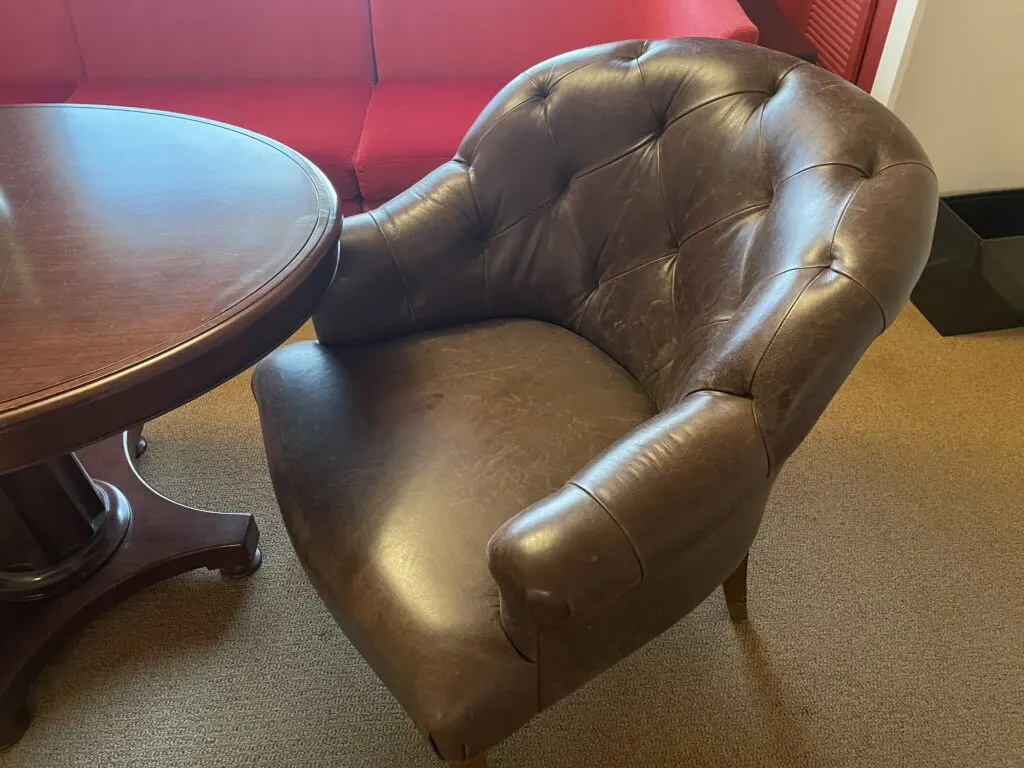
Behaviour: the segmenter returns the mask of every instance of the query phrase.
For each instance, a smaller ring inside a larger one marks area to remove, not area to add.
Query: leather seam
[[[646,75],[644,73],[639,56],[636,60],[637,68],[639,73],[643,92],[652,117],[656,125],[658,122],[658,117],[655,112],[648,88]]]
[[[750,397],[750,405],[751,415],[755,429],[760,439],[765,454],[766,464],[766,478],[770,478],[772,471],[772,460],[766,436],[757,415],[757,411],[753,397]]]
[[[781,89],[783,83],[788,76],[797,69],[814,66],[808,62],[800,60],[792,65],[780,76],[776,86],[776,94],[780,88]]]
[[[406,304],[408,308],[412,325],[416,326],[417,324],[410,287],[402,269],[392,242],[386,233],[375,215],[376,209],[368,213],[388,247],[388,249],[403,286],[405,293]]]
[[[654,396],[651,391],[656,379],[676,361],[676,356],[672,355],[662,364],[649,373],[644,375],[642,383],[649,396],[655,404],[659,411],[664,410],[660,402],[660,398]],[[697,328],[694,332],[701,329]]]
[[[674,118],[666,122],[665,130],[677,122],[699,110],[711,105],[722,100],[738,96],[747,95],[760,94],[765,96],[769,99],[774,95],[762,90],[756,89],[745,89],[724,94],[711,98],[706,101],[701,103],[678,115]]]
[[[540,96],[533,95],[526,98],[499,116],[484,132],[477,140],[474,149],[478,150],[480,146],[490,133],[510,115],[531,102],[540,100]],[[456,153],[456,158],[462,154],[462,146],[460,146]],[[471,161],[467,160],[467,163],[471,165]]]
[[[688,391],[684,396],[679,399],[680,402],[693,395],[698,394],[715,394],[728,396],[753,402],[754,398],[748,393],[734,392],[729,390],[704,387]],[[680,404],[677,402],[676,405]]]
[[[773,333],[771,337],[766,344],[753,370],[749,381],[748,388],[753,398],[753,388],[755,380],[761,366],[777,336],[807,289],[819,277],[831,268],[827,266],[818,269],[814,275],[810,276],[790,304]]]
[[[465,171],[467,184],[474,207],[481,236],[481,245],[482,249],[480,257],[482,262],[484,285],[485,308],[488,316],[492,315],[492,304],[490,290],[489,269],[488,258],[489,248],[483,233],[485,224],[475,191],[472,169],[467,165]]]
[[[536,206],[530,209],[517,219],[499,230],[492,235],[492,240],[502,236],[535,214],[552,204],[558,197],[553,197],[548,199]]]
[[[885,171],[895,168],[907,166],[919,166],[928,171],[933,176],[937,178],[936,172],[932,166],[922,161],[916,160],[908,160],[895,162],[877,169],[873,175],[876,176]]]
[[[767,469],[766,478],[771,478],[771,458],[766,437],[758,419],[755,404],[755,399],[752,395],[735,393],[724,390],[705,388],[691,391],[687,393],[683,400],[693,395],[700,394],[715,394],[728,396],[748,401],[750,405],[753,422],[765,452],[766,464]]]
[[[733,315],[728,315],[730,316],[716,318],[703,323],[687,331],[688,334],[696,333],[706,328],[723,323],[731,321],[733,319]]]
[[[879,310],[882,321],[882,327],[879,333],[888,328],[889,324],[885,311],[881,303],[876,296],[861,283],[861,282],[851,275],[831,265],[829,269],[836,274],[845,278],[858,287],[867,295],[870,297]]]
[[[630,268],[611,277],[604,280],[601,284],[602,287],[621,278],[659,262],[677,255],[677,251],[673,250],[644,263]]]
[[[849,168],[858,172],[866,179],[872,177],[869,173],[861,167],[851,163],[835,161],[836,162],[826,162],[813,164],[797,171],[780,180],[777,184],[779,186],[806,172],[821,168],[838,167],[844,167]]]
[[[707,230],[725,222],[732,218],[757,211],[766,209],[772,205],[771,201],[767,202],[759,203],[751,205],[728,214],[718,219],[703,226],[686,236],[678,245],[679,250],[687,243]]]
[[[575,182],[612,165],[631,156],[647,147],[652,146],[657,143],[657,136],[652,135],[642,139],[635,145],[618,155],[571,176],[570,181]]]
[[[829,265],[829,269],[840,274],[840,270],[836,268],[836,258],[834,252],[835,242],[846,216],[853,202],[861,191],[868,178],[867,176],[859,181],[847,199],[838,218],[827,253],[830,260]],[[883,308],[882,312],[883,320],[883,328],[888,326],[888,320]],[[881,310],[881,305],[879,302],[879,307]]]
[[[575,332],[579,335],[583,335],[581,332],[584,321],[595,296],[602,285],[599,284],[598,288],[592,290],[585,301],[583,306],[580,311],[579,317],[575,325]]]
[[[826,266],[810,277],[793,300],[764,348],[758,361],[754,368],[750,378],[748,388],[751,393],[751,398],[754,399],[753,390],[757,374],[772,345],[791,314],[810,285],[830,268]],[[771,455],[769,450],[768,459],[769,474],[771,472],[772,462]]]
[[[884,172],[891,169],[906,166],[919,166],[927,170],[933,175],[935,175],[934,169],[926,163],[919,161],[900,161],[882,167],[871,173],[856,164],[838,161],[813,164],[791,174],[780,180],[776,185],[781,185],[790,180],[806,172],[821,168],[836,167],[846,167],[858,172],[863,176],[865,180],[871,179]]]
[[[547,99],[543,99],[543,114],[546,131],[557,161],[560,172],[566,172],[568,168],[559,149],[550,124],[549,115],[549,105]],[[539,89],[544,89],[533,77],[527,74],[530,81],[536,85]],[[569,185],[573,180],[570,174]]]
[[[761,164],[762,178],[768,180],[769,178],[766,154],[764,150],[764,137],[763,132],[764,118],[767,106],[772,97],[768,97],[762,102],[758,125],[758,152]],[[772,195],[774,198],[775,192],[774,185],[773,184]]]
[[[597,63],[605,60],[603,57],[598,59],[593,59],[570,70],[562,74],[555,79],[549,82],[547,89],[550,92],[554,87],[556,85],[568,77],[580,71]]]
[[[818,270],[819,273],[831,268],[830,263],[824,264],[811,264],[788,268],[772,274],[764,278],[756,284],[752,290],[781,276],[792,272],[804,270]]]
[[[731,392],[719,389],[704,388],[690,391],[682,400],[699,394],[722,395],[748,401],[750,405],[753,422],[765,451],[766,464],[767,468],[766,478],[771,478],[771,460],[767,445],[767,440],[757,418],[755,404],[755,400],[751,395]],[[710,531],[705,533],[711,533],[720,526],[713,526]]]
[[[677,300],[678,267],[680,260],[683,243],[679,243],[674,252],[674,260],[671,265],[670,288],[670,304],[672,313],[673,325],[675,328],[679,328],[679,316]],[[678,351],[678,332],[673,340],[677,347]]]
[[[566,484],[576,488],[582,492],[599,506],[608,516],[620,531],[632,550],[640,571],[640,581],[635,586],[642,585],[645,581],[645,572],[644,565],[636,546],[625,529],[615,517],[607,506],[591,492],[576,482],[571,480]]]
[[[658,187],[663,207],[663,212],[667,222],[670,234],[677,250],[681,247],[682,243],[676,230],[676,226],[668,204],[668,198],[665,186],[665,181],[663,167],[663,162],[662,143],[655,140],[654,143],[656,150],[655,154],[657,165]]]

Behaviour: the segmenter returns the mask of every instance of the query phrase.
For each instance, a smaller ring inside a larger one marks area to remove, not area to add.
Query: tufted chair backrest
[[[899,120],[869,96],[821,69],[769,50],[730,41],[686,39],[657,42],[632,41],[589,48],[542,63],[511,82],[478,118],[452,161],[376,212],[345,221],[339,275],[315,321],[324,343],[352,343],[487,318],[529,317],[564,326],[596,344],[638,379],[663,411],[694,391],[715,390],[751,398],[773,471],[800,442],[867,345],[895,317],[919,275],[928,251],[937,202],[936,180],[923,151]],[[366,293],[364,255],[378,252],[385,240],[395,266]]]

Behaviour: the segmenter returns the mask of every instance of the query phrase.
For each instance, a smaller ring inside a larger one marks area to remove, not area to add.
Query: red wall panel
[[[819,64],[868,90],[871,86],[896,4],[898,0],[777,0],[778,4],[794,24],[814,42],[820,53]]]
[[[834,72],[851,81],[856,80],[875,6],[876,0],[814,0],[811,6],[805,32],[815,45],[819,52],[818,64],[824,68]]]
[[[862,88],[870,92],[877,70],[894,12],[898,0],[877,0],[874,16],[870,27],[860,70],[856,82]]]
[[[813,0],[778,0],[778,5],[801,31],[805,30],[810,10]]]

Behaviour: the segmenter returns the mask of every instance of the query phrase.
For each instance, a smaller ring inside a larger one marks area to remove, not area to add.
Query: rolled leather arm
[[[327,344],[347,345],[377,341],[446,325],[485,319],[488,315],[482,259],[482,239],[467,165],[455,161],[445,164],[405,192],[371,212],[346,219],[343,223],[339,269],[313,320],[320,342]]]
[[[715,392],[696,392],[624,437],[556,492],[513,517],[494,534],[488,545],[489,566],[500,590],[502,624],[513,643],[527,658],[536,658],[537,625],[570,621],[598,610],[654,578],[720,526],[728,524],[733,513],[752,503],[762,503],[770,484],[767,454],[754,417],[751,399]]]

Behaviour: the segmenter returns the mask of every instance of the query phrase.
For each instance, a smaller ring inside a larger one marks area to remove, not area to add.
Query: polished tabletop
[[[12,442],[32,438],[32,422],[57,410],[80,424],[49,450],[72,450],[76,442],[98,439],[195,396],[267,350],[250,341],[246,356],[223,365],[205,351],[227,350],[283,303],[320,269],[315,290],[324,291],[334,267],[320,264],[334,255],[341,222],[334,191],[318,170],[299,155],[268,139],[226,125],[169,113],[80,105],[0,107],[0,361],[0,471],[44,457],[42,447],[14,450]],[[210,380],[153,389],[164,402],[148,405],[128,395],[138,384],[176,375]],[[122,415],[89,412],[96,401],[119,396]],[[53,429],[56,422],[42,420],[38,428]],[[276,327],[303,318],[281,318]]]

